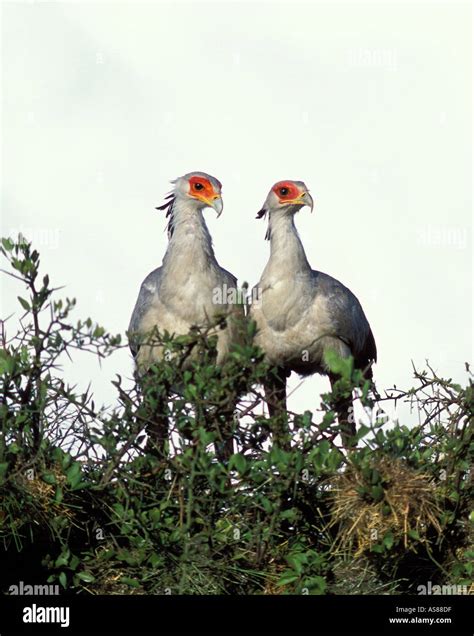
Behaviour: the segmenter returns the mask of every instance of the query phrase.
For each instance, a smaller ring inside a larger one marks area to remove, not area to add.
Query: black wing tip
[[[366,379],[373,380],[373,366],[377,361],[377,350],[374,336],[370,328],[363,350],[357,361],[357,366],[364,371],[364,376]]]
[[[370,328],[370,332],[368,338],[368,352],[370,360],[374,362],[375,364],[377,361],[377,349],[375,339],[372,331]]]

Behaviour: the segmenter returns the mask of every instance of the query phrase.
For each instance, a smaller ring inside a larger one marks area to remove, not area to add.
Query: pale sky
[[[2,7],[2,236],[22,231],[41,252],[43,268],[55,286],[65,285],[62,295],[78,298],[77,318],[90,316],[113,333],[126,331],[142,278],[161,263],[166,247],[165,218],[153,208],[161,203],[172,179],[194,169],[211,173],[223,183],[224,212],[218,221],[212,209],[205,212],[220,264],[251,285],[257,282],[269,255],[264,222],[254,219],[272,184],[281,179],[303,180],[317,202],[313,216],[305,207],[295,220],[312,266],[339,279],[357,295],[373,329],[380,357],[374,371],[379,390],[393,385],[411,387],[411,360],[421,366],[427,358],[439,373],[465,383],[464,361],[472,361],[472,325],[471,4],[451,2],[423,4],[282,2],[186,3],[3,2]],[[132,376],[132,357],[123,350],[100,367],[95,360],[81,358],[66,367],[67,377],[83,386],[91,380],[97,403],[114,401],[114,375]],[[326,378],[310,378],[289,398],[292,410],[315,409],[319,404],[319,393],[329,387]],[[24,290],[2,278],[2,316],[16,310],[16,296]]]

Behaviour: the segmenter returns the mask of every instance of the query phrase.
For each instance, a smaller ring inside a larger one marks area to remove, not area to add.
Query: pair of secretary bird
[[[266,237],[270,242],[270,258],[251,296],[259,300],[250,304],[249,317],[256,322],[255,344],[263,351],[265,358],[274,369],[265,382],[265,396],[270,416],[286,416],[286,380],[293,371],[304,377],[316,373],[328,375],[332,385],[339,379],[326,365],[325,352],[332,349],[343,359],[353,355],[355,367],[363,371],[365,378],[372,379],[371,365],[377,360],[376,344],[369,324],[358,300],[348,288],[327,274],[311,269],[294,222],[295,213],[305,206],[313,207],[313,200],[305,184],[300,181],[283,180],[276,183],[271,189],[256,218],[268,218]],[[217,316],[224,314],[226,318],[224,328],[217,329],[217,365],[222,365],[232,347],[239,339],[238,319],[244,319],[243,304],[215,304],[215,289],[237,289],[237,278],[220,266],[215,256],[210,235],[202,211],[211,206],[220,217],[223,207],[220,181],[204,172],[191,172],[173,181],[174,189],[166,198],[166,202],[156,209],[167,212],[169,241],[162,265],[150,273],[142,284],[129,326],[130,347],[135,358],[138,377],[143,377],[152,364],[162,359],[164,348],[145,340],[152,330],[179,335],[188,333],[192,327],[210,328]],[[149,441],[162,454],[168,434],[165,398],[163,398],[148,429]],[[354,420],[351,416],[352,398],[341,399],[336,408],[344,445],[349,446],[355,433]],[[233,452],[233,438],[223,434],[222,445],[216,444],[216,455],[225,462]],[[282,445],[288,448],[291,441],[288,436]]]

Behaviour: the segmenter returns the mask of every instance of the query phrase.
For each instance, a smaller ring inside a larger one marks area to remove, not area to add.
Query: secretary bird
[[[161,266],[150,273],[143,281],[129,326],[130,348],[135,358],[138,377],[143,376],[152,364],[163,359],[164,354],[163,347],[150,342],[149,335],[156,328],[161,332],[167,331],[171,334],[179,335],[188,334],[192,327],[211,329],[220,314],[225,317],[225,325],[212,331],[217,334],[217,365],[221,365],[225,360],[231,347],[239,338],[238,319],[244,316],[243,305],[229,303],[232,294],[224,293],[237,288],[237,279],[219,265],[215,256],[210,235],[203,216],[203,210],[211,206],[220,217],[223,207],[220,182],[214,177],[202,172],[191,172],[173,181],[174,189],[166,198],[166,202],[155,209],[166,211],[169,243]],[[156,409],[153,425],[149,428],[149,440],[162,455],[169,432],[169,423],[165,414],[167,399],[162,398]],[[233,439],[223,432],[223,444],[216,443],[216,453],[223,460],[233,453]],[[228,417],[232,417],[233,405],[229,409]],[[216,302],[216,298],[221,298],[223,304]],[[216,290],[224,290],[222,294],[216,294]]]
[[[250,314],[257,327],[255,342],[263,351],[268,362],[277,369],[275,376],[268,378],[264,388],[270,416],[286,412],[286,379],[293,371],[304,377],[315,373],[328,375],[333,388],[338,376],[330,371],[325,361],[325,352],[332,349],[343,359],[353,355],[355,367],[362,370],[366,378],[372,379],[371,365],[377,360],[376,344],[369,324],[357,297],[339,281],[324,273],[311,269],[294,222],[295,213],[305,206],[314,207],[311,196],[303,181],[279,181],[272,187],[262,208],[256,218],[268,217],[268,226],[265,238],[270,241],[270,257],[259,281],[252,293],[258,300],[251,303]],[[336,407],[344,445],[348,445],[350,438],[355,435],[355,423],[351,416],[352,399],[340,399]],[[288,448],[289,440],[284,436],[283,442]]]

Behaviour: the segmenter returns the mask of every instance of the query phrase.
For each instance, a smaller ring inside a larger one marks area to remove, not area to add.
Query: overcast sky
[[[312,266],[339,279],[357,295],[372,326],[380,354],[375,374],[379,388],[411,385],[411,360],[421,366],[427,357],[440,374],[465,382],[464,361],[472,361],[473,328],[471,158],[471,3],[342,3],[290,2],[96,3],[4,3],[2,7],[2,235],[21,231],[35,242],[53,284],[67,286],[62,294],[78,298],[77,318],[90,316],[113,332],[125,332],[142,279],[161,263],[166,247],[165,218],[153,208],[161,203],[172,179],[192,170],[208,171],[223,183],[224,213],[217,221],[212,209],[205,212],[219,262],[243,281],[256,284],[269,255],[264,222],[254,219],[273,182],[282,179],[304,180],[316,201],[315,214],[303,209],[295,219]],[[95,361],[82,360],[67,371],[69,378],[84,385],[91,378],[98,402],[113,402],[114,390],[110,383],[116,373],[131,377],[132,358],[123,350],[100,369]],[[289,399],[292,410],[318,407],[318,393],[329,386],[325,378],[310,378]],[[2,315],[15,311],[19,286],[2,278]]]

